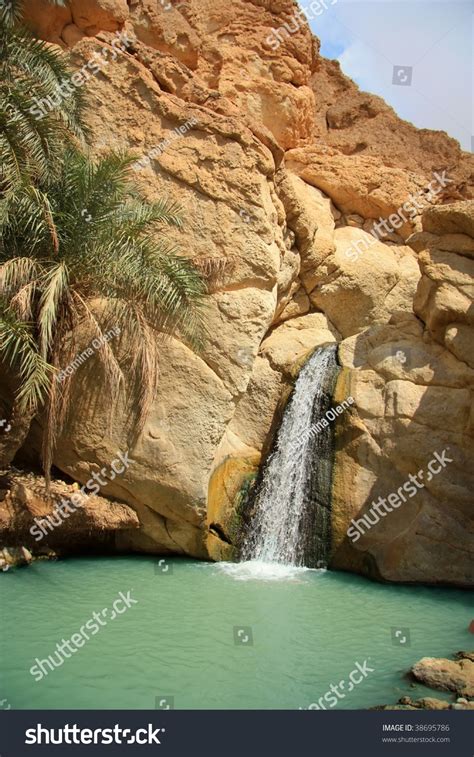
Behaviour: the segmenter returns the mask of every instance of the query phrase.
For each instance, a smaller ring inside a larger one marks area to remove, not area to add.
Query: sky
[[[399,116],[421,127],[445,131],[459,141],[465,150],[474,151],[474,0],[375,0],[368,2],[361,0],[333,0],[325,0],[327,9],[310,21],[311,28],[321,41],[321,52],[325,57],[338,59],[343,71],[364,90],[380,95],[395,109]],[[300,0],[299,5],[310,13],[311,0]],[[313,3],[314,11],[319,7]]]

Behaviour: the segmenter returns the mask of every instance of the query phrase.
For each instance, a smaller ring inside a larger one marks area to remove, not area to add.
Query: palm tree
[[[55,380],[54,374],[68,366],[80,350],[84,333],[99,338],[113,327],[120,329],[120,350],[113,351],[107,343],[97,353],[103,367],[112,398],[116,398],[124,377],[124,368],[133,376],[139,389],[137,430],[141,429],[154,393],[157,377],[159,335],[177,334],[192,345],[198,345],[202,331],[201,315],[205,287],[202,276],[191,261],[179,255],[163,238],[163,225],[181,226],[177,206],[168,202],[146,203],[136,190],[130,177],[130,167],[135,158],[120,154],[111,154],[94,162],[78,150],[69,149],[65,156],[62,170],[57,179],[41,189],[26,184],[10,195],[3,230],[3,242],[0,248],[0,358],[19,379],[16,389],[13,416],[26,418],[19,436],[9,445],[4,435],[3,461],[0,446],[0,466],[8,464],[26,436],[32,418],[44,407],[43,464],[48,481],[56,439],[66,418],[72,377],[66,376],[63,382]]]
[[[84,103],[82,92],[72,87],[74,95],[70,97],[57,96],[61,86],[69,83],[74,72],[67,65],[65,56],[44,42],[34,38],[21,24],[22,3],[18,0],[3,0],[0,4],[0,215],[5,211],[5,198],[12,189],[23,183],[35,183],[48,180],[59,173],[65,143],[83,138],[84,128],[82,118]],[[48,97],[56,98],[57,107],[43,111],[38,107],[38,103]]]

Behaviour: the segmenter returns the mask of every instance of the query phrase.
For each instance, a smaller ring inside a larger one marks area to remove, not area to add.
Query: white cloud
[[[382,96],[405,119],[419,127],[444,130],[459,140],[465,149],[471,149],[471,140],[474,130],[473,56],[474,36],[473,6],[471,2],[447,2],[443,0],[420,0],[413,2],[382,0],[375,2],[361,2],[357,0],[340,0],[337,4],[312,22],[313,30],[322,42],[322,52],[343,51],[338,58],[345,73],[355,80],[361,88]],[[396,86],[392,84],[393,65],[413,66],[412,86]]]

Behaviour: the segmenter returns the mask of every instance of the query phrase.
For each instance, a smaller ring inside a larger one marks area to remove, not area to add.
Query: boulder
[[[425,232],[431,233],[436,235],[459,234],[464,234],[474,239],[474,200],[466,200],[453,203],[446,205],[434,207],[426,211],[423,216],[423,228]]]
[[[474,316],[472,304],[474,295],[474,201],[457,203],[435,210],[427,211],[423,218],[424,233],[430,235],[428,239],[424,238],[426,249],[419,251],[419,259],[422,275],[413,304],[415,313],[423,320],[434,339],[443,345],[459,359],[467,362],[469,366],[474,367]],[[420,239],[415,241],[419,249],[423,246]]]
[[[462,659],[458,661],[453,661],[441,658],[442,659],[424,657],[411,668],[411,671],[417,680],[424,684],[437,689],[457,692],[458,695],[466,697],[474,697],[474,662],[467,659]]]
[[[335,230],[334,240],[336,248],[313,273],[315,285],[310,294],[310,301],[319,310],[323,311],[342,335],[346,337],[359,332],[371,323],[388,322],[394,313],[410,313],[420,274],[415,254],[407,247],[389,247],[361,229],[350,227],[342,227]]]

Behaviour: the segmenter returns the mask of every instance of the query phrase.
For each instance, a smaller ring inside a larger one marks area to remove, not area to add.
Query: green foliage
[[[7,363],[15,366],[20,378],[20,387],[18,395],[20,406],[27,412],[31,409],[35,409],[38,403],[46,400],[50,385],[52,371],[51,367],[38,352],[33,330],[30,324],[24,322],[16,317],[14,310],[8,307],[4,300],[0,300],[0,354]]]
[[[70,97],[58,97],[58,88],[62,83],[70,81],[72,74],[63,54],[52,49],[45,43],[34,38],[20,23],[21,4],[17,2],[0,5],[0,204],[10,190],[24,182],[34,183],[46,181],[57,175],[61,162],[65,144],[75,139],[82,141],[84,128],[82,118],[84,103],[82,92],[78,90]],[[37,103],[49,97],[57,98],[58,104],[42,117]]]
[[[148,204],[136,190],[130,171],[135,157],[113,153],[93,162],[84,149],[83,91],[73,88],[71,97],[58,97],[58,104],[39,119],[34,114],[35,101],[56,95],[59,85],[73,76],[62,54],[35,38],[21,26],[21,0],[0,1],[0,289],[0,359],[19,380],[15,407],[27,413],[45,410],[46,424],[43,441],[43,462],[48,479],[57,435],[63,426],[70,402],[70,375],[57,382],[58,371],[67,367],[83,348],[84,335],[101,339],[112,327],[121,331],[116,351],[106,341],[98,353],[108,387],[106,404],[111,408],[126,377],[136,384],[138,398],[136,431],[141,430],[157,385],[159,339],[174,334],[198,348],[203,334],[202,308],[206,286],[199,266],[209,267],[208,276],[216,265],[203,260],[195,265],[167,243],[163,231],[166,226],[182,226],[177,206],[165,201]]]
[[[48,363],[56,369],[65,368],[80,350],[79,335],[85,328],[92,336],[100,338],[111,328],[118,327],[122,336],[123,356],[121,366],[108,344],[98,351],[112,398],[116,396],[124,377],[122,369],[125,363],[135,377],[139,391],[139,429],[145,417],[154,393],[157,377],[159,335],[178,333],[193,345],[198,345],[202,332],[201,309],[205,288],[196,267],[163,240],[163,226],[181,226],[177,206],[168,202],[146,203],[136,191],[130,176],[130,166],[134,159],[125,155],[111,154],[95,162],[77,150],[68,149],[61,173],[49,186],[40,188],[25,185],[11,194],[4,220],[2,245],[0,249],[0,295],[9,311],[24,328],[17,331],[4,319],[0,355],[15,368],[27,336],[35,335],[39,365]],[[67,378],[61,386],[53,380],[48,402],[50,440],[43,451],[46,468],[50,463],[55,436],[65,417],[70,382]],[[19,369],[22,378],[30,377],[17,397],[22,403],[39,407],[45,396],[45,377],[29,365]]]

